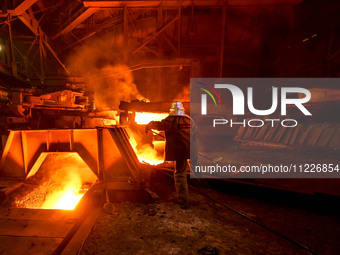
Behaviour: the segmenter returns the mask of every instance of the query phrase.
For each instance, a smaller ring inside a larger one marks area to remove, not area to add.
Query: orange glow
[[[153,141],[154,149],[158,151],[164,151],[165,145],[165,140],[161,141]]]
[[[21,208],[57,209],[71,210],[74,209],[88,189],[98,178],[76,152],[44,152],[39,157],[32,169],[32,173],[28,179],[31,182],[38,185],[31,185],[29,189],[16,197],[15,202],[15,206]]]
[[[143,145],[140,149],[137,150],[137,143],[133,137],[131,135],[130,137],[130,142],[137,156],[139,161],[143,163],[147,163],[151,165],[156,165],[160,164],[164,162],[164,158],[163,157],[158,155],[157,150],[153,148],[148,144]]]
[[[58,209],[73,210],[77,204],[84,194],[79,194],[79,189],[78,191],[72,188],[68,189],[68,190],[55,193],[47,200],[45,202],[42,207],[42,209]]]
[[[146,113],[136,112],[135,118],[135,122],[138,124],[147,124],[151,121],[160,121],[165,118],[170,114],[166,113]]]
[[[67,178],[67,182],[64,182],[59,188],[48,195],[44,203],[41,208],[44,209],[62,209],[71,210],[75,208],[75,207],[86,191],[87,190],[81,190],[82,183],[81,179],[78,174],[71,172],[69,174],[69,178]]]
[[[160,164],[164,162],[164,147],[165,141],[153,141],[151,145],[147,143],[142,145],[137,146],[141,139],[138,134],[130,134],[130,142],[140,162],[147,163],[151,165],[156,165]],[[151,121],[160,121],[166,118],[170,114],[166,113],[161,113],[135,112],[135,122],[140,125],[147,124]],[[155,134],[160,132],[156,130],[152,130]]]
[[[145,162],[151,165],[156,165],[160,164],[164,162],[164,160],[163,158],[158,156],[157,153],[157,151],[150,146],[148,145],[144,145],[139,151],[139,153],[137,153],[137,156],[140,162]]]
[[[116,120],[108,119],[103,119],[103,124],[104,126],[117,125],[117,121]]]

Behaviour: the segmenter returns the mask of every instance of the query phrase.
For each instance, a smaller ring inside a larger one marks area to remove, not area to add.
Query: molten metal
[[[147,124],[151,121],[160,121],[165,118],[170,114],[166,113],[146,113],[136,112],[135,118],[135,122],[138,124]]]
[[[141,141],[140,137],[136,133],[132,132],[135,134],[130,135],[130,142],[137,156],[139,161],[143,163],[147,163],[151,165],[156,165],[160,164],[164,162],[164,156],[159,152],[164,152],[164,145],[165,141],[152,141],[152,145],[147,143],[142,145],[137,146]],[[170,114],[166,113],[148,113],[136,112],[135,118],[135,122],[140,125],[147,124],[151,121],[160,121],[165,118]],[[159,133],[158,131],[154,131],[154,133]]]
[[[130,143],[135,152],[137,156],[139,161],[143,163],[147,163],[151,165],[156,165],[160,164],[164,162],[164,158],[162,156],[158,156],[157,150],[156,150],[149,145],[147,144],[143,145],[140,149],[137,149],[137,143],[135,139],[131,136],[130,137]]]
[[[72,152],[60,152],[56,153],[47,153],[41,165],[33,175],[27,181],[32,184],[16,198],[16,206],[26,208],[59,209],[71,210],[75,208],[78,203],[91,185],[93,183],[97,180],[97,177],[80,157],[78,153]]]
[[[50,197],[46,200],[42,207],[42,209],[58,209],[73,210],[83,196],[85,192],[80,194],[80,191],[72,188],[68,189],[68,190],[55,193]]]

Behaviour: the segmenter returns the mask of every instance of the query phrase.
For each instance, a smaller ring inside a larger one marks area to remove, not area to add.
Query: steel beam
[[[10,41],[11,56],[11,60],[12,74],[13,76],[17,76],[17,68],[15,59],[14,50],[14,46],[12,33],[11,22],[11,14],[8,14],[8,25]]]
[[[60,53],[70,48],[72,48],[79,43],[80,43],[85,40],[96,34],[96,32],[93,32],[79,39],[76,40],[78,41],[74,43],[65,47],[56,53]]]
[[[158,16],[157,29],[160,29],[163,24],[163,9],[164,8],[160,7],[158,9]],[[159,36],[158,41],[158,50],[162,56],[163,53],[163,43],[162,36]]]
[[[125,6],[129,8],[146,8],[163,6],[166,7],[178,7],[179,3],[178,0],[168,0],[158,1],[154,0],[136,1],[124,1],[83,1],[84,7],[107,8],[122,8]],[[302,0],[241,0],[229,0],[228,3],[229,6],[237,6],[260,5],[287,5],[298,4],[302,2]],[[225,1],[217,0],[182,0],[181,6],[184,7],[194,5],[192,6],[205,7],[223,7]]]
[[[48,37],[46,35],[42,30],[39,25],[39,22],[33,17],[26,12],[24,12],[18,17],[37,37],[38,35],[40,39],[59,63],[63,68],[66,72],[66,73],[70,74],[70,73],[66,67],[62,62],[57,55],[57,54],[50,45],[48,41]]]
[[[182,0],[179,0],[178,5],[178,24],[177,22],[178,28],[178,43],[177,47],[178,57],[180,57],[181,47],[180,49],[181,41],[181,14]]]
[[[39,40],[39,48],[40,64],[40,70],[41,80],[43,80],[45,76],[45,71],[44,69],[45,61],[43,53],[43,49],[44,45],[43,44],[43,40]]]
[[[133,56],[136,53],[151,41],[155,38],[161,33],[169,26],[177,20],[178,20],[178,16],[177,16],[174,18],[165,25],[157,32],[149,37],[144,43],[135,50],[132,54]]]
[[[38,36],[39,38],[49,50],[66,72],[68,74],[70,74],[66,67],[61,61],[54,50],[53,49],[50,45],[48,41],[48,38],[41,28],[38,21],[36,20],[34,16],[26,12],[27,9],[34,4],[37,0],[26,0],[14,10],[9,10],[8,13],[12,13],[11,16],[15,15],[32,31],[34,35]]]
[[[92,15],[99,9],[97,8],[89,8],[86,10],[81,14],[74,20],[62,30],[53,37],[53,39],[55,39],[62,35],[66,34],[70,32],[80,24],[87,19]]]
[[[18,16],[18,17],[36,36],[39,36],[45,39],[44,37],[46,36],[40,28],[38,21],[33,17],[26,12],[25,12]]]
[[[147,46],[143,46],[144,49],[146,49],[144,50],[149,52],[153,54],[154,54],[154,55],[159,57],[161,54],[158,52],[152,49]],[[134,39],[130,39],[131,42],[135,44],[139,47],[141,44],[140,42]]]
[[[176,55],[178,55],[178,53],[176,48],[173,44],[171,40],[169,39],[167,35],[164,35],[163,37],[166,43],[168,44],[175,54]]]
[[[13,10],[8,10],[8,14],[9,13],[13,15],[17,15],[16,16],[20,15],[26,11],[28,9],[35,3],[38,1],[36,0],[24,0],[22,3]]]

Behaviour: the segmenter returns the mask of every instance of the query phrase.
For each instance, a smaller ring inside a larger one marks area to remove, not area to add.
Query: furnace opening
[[[11,207],[37,209],[56,209],[73,210],[86,192],[98,179],[97,177],[76,152],[56,152],[54,153],[42,153],[33,167],[31,172],[24,183],[23,187],[14,192],[3,202],[8,204]],[[38,165],[42,162],[40,166]]]

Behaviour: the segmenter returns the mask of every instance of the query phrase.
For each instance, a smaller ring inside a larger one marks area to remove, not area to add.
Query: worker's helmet
[[[178,101],[174,101],[171,106],[170,109],[170,115],[177,116],[186,116],[182,102]]]

